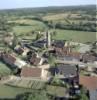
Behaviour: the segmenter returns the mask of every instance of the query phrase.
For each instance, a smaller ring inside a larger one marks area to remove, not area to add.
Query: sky
[[[96,0],[0,0],[0,9],[4,9],[17,8],[32,7],[39,7],[54,6],[61,6],[76,5],[83,5],[92,4],[96,4]]]

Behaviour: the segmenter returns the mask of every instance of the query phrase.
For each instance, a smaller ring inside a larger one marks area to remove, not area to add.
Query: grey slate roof
[[[76,75],[77,74],[77,70],[76,66],[67,64],[57,64],[56,73],[66,76]]]
[[[61,40],[58,40],[54,42],[54,46],[59,48],[63,48],[65,43],[65,42]]]

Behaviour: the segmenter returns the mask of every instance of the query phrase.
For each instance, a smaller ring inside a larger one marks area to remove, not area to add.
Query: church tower
[[[46,32],[46,37],[47,43],[47,47],[50,47],[51,45],[51,33],[50,32]]]

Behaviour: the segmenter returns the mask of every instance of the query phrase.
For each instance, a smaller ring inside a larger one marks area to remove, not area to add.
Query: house
[[[71,61],[75,61],[79,62],[81,59],[81,54],[78,52],[71,52],[69,53],[64,56],[64,60]]]
[[[84,53],[76,52],[72,51],[72,47],[68,46],[69,45],[65,46],[63,46],[62,44],[58,46],[56,45],[54,49],[55,49],[55,51],[57,59],[59,59],[67,61],[77,61],[81,62],[82,60],[83,63],[92,62],[92,63],[96,61],[97,61],[97,59],[96,54],[92,52],[88,52]]]
[[[58,75],[59,75],[60,79],[61,78],[73,77],[77,75],[77,70],[76,66],[71,65],[67,64],[63,64],[60,63],[56,64],[55,74]]]
[[[30,62],[32,64],[36,66],[44,64],[43,63],[44,59],[42,58],[35,58],[31,57]]]
[[[52,43],[52,45],[56,53],[56,55],[62,55],[62,53],[65,43],[65,42],[60,40],[58,41],[54,41],[54,43]]]
[[[89,54],[85,53],[87,54],[83,54],[82,59],[84,63],[91,62],[95,62],[96,61],[96,57],[93,55]]]
[[[14,49],[18,54],[22,54],[24,52],[23,48],[21,48],[18,44]]]
[[[53,48],[55,49],[56,53],[56,55],[60,57],[64,57],[64,55],[67,55],[70,51],[71,53],[71,49],[68,47],[64,47],[60,48],[58,47]]]
[[[30,60],[30,63],[34,65],[38,65],[39,64],[41,59],[39,58],[33,58],[33,56]]]
[[[13,64],[17,67],[20,68],[20,69],[26,65],[28,64],[24,61],[20,59],[16,59],[15,63]]]
[[[21,68],[26,65],[26,62],[22,60],[17,58],[13,55],[11,54],[3,53],[2,56],[3,61],[9,65],[13,67],[13,66],[16,67]]]
[[[82,54],[81,53],[72,51],[72,47],[68,45],[66,46],[64,46],[64,42],[61,43],[60,41],[59,44],[58,42],[55,46],[54,44],[55,47],[54,48],[56,55],[57,59],[59,59],[67,61],[80,61],[80,60],[82,56],[81,57]]]
[[[40,48],[46,47],[47,41],[44,39],[40,40],[38,40],[32,43],[32,47],[33,46]]]
[[[21,77],[28,78],[32,78],[46,80],[46,78],[45,78],[47,75],[47,73],[45,73],[45,70],[41,68],[37,68],[27,67],[23,67],[21,71]]]
[[[79,79],[79,84],[86,88],[88,90],[89,94],[90,100],[97,100],[97,77],[93,76],[80,76]]]
[[[53,46],[57,48],[61,48],[62,49],[65,45],[65,41],[60,40],[56,40],[52,43],[52,47]]]
[[[31,65],[32,64],[36,66],[41,65],[42,65],[44,61],[44,59],[38,56],[38,54],[33,53],[32,55],[28,55],[28,59]]]
[[[78,64],[80,70],[84,70],[88,68],[87,67],[86,64],[83,63],[81,64],[82,63]]]
[[[6,36],[4,39],[4,43],[9,44],[7,45],[12,46],[13,41],[14,37],[12,36]]]
[[[73,85],[74,83],[78,83],[78,79],[79,81],[78,76],[78,70],[76,66],[75,65],[65,64],[59,63],[57,64],[56,64],[54,69],[53,70],[54,74],[52,73],[54,75],[58,78],[69,83]]]
[[[28,78],[26,77],[31,78],[36,78],[40,79],[42,75],[42,69],[40,68],[34,68],[24,67],[23,69],[22,67],[21,73],[21,77],[25,77]]]
[[[14,33],[8,33],[8,35],[7,33],[3,39],[4,43],[5,43],[10,46],[12,46],[14,37],[13,34]]]
[[[3,61],[8,64],[12,66],[16,66],[14,64],[16,61],[16,57],[10,54],[4,53],[3,52],[2,57]]]
[[[71,47],[68,43],[68,45],[66,45],[66,41],[58,40],[56,42],[55,40],[53,44],[52,44],[56,52],[57,53],[61,54],[61,55],[70,53],[71,51]]]
[[[27,54],[30,50],[28,48],[19,46],[18,44],[14,49],[17,53],[21,55],[26,56]]]

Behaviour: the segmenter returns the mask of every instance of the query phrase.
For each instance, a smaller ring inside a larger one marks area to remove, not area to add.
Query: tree
[[[8,26],[7,20],[3,17],[4,18],[0,18],[0,31],[11,32],[12,30],[11,26],[9,24]]]
[[[29,95],[28,98],[28,100],[48,100],[47,96],[45,92],[46,91],[43,91],[39,92],[35,92],[37,93],[33,92],[35,93]]]
[[[35,31],[31,30],[33,31],[31,31],[32,35],[35,34]]]
[[[51,66],[54,66],[55,64],[55,62],[56,58],[51,54],[49,54],[48,61]]]
[[[87,94],[86,95],[86,90],[82,87],[80,91],[80,95],[79,93],[76,97],[77,100],[89,100]]]
[[[27,93],[20,95],[16,97],[16,100],[50,100],[48,96],[47,95],[46,91],[42,90],[38,91],[35,90],[35,91],[31,93]]]
[[[51,82],[51,85],[58,86],[62,86],[68,88],[70,86],[68,84],[58,78],[57,77],[56,75],[55,78],[54,76]]]
[[[14,48],[18,43],[18,39],[15,33],[13,33],[13,36],[14,38],[12,42],[12,47],[14,50]]]
[[[36,40],[40,39],[42,36],[41,34],[37,33],[36,36]]]

